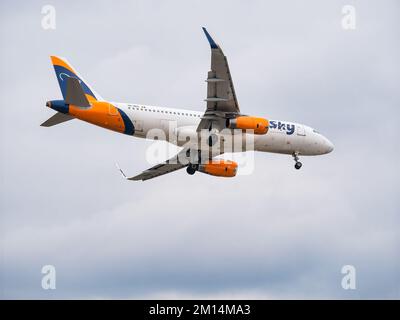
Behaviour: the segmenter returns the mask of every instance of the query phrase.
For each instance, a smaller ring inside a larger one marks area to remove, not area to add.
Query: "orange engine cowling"
[[[200,164],[198,168],[198,171],[215,176],[228,177],[233,177],[236,175],[237,169],[238,166],[236,162],[227,160],[212,160],[205,164]]]
[[[228,119],[227,122],[227,127],[232,129],[253,130],[254,130],[254,134],[266,134],[268,131],[269,125],[269,121],[266,119],[257,117],[247,116],[239,116],[239,117],[232,119]]]

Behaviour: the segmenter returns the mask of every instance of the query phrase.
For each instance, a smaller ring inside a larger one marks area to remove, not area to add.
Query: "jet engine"
[[[269,125],[269,121],[266,119],[257,117],[247,116],[240,116],[233,119],[227,119],[227,123],[226,124],[227,128],[234,129],[250,130],[254,130],[254,134],[263,135],[261,134],[266,134],[268,131]]]
[[[198,167],[198,171],[215,176],[226,177],[233,177],[236,175],[237,169],[238,166],[236,162],[228,160],[212,160],[204,164],[199,164]]]

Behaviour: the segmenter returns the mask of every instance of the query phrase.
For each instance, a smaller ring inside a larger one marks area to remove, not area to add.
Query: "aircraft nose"
[[[334,147],[333,143],[331,141],[324,137],[325,153],[329,153],[333,151]]]

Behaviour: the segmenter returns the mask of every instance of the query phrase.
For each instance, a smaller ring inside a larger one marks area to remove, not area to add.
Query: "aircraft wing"
[[[210,130],[214,128],[223,129],[226,125],[226,119],[233,118],[240,114],[239,104],[238,104],[229,68],[227,59],[222,50],[216,43],[204,27],[202,28],[209,42],[211,49],[211,69],[208,73],[207,81],[207,97],[205,100],[207,103],[206,111],[199,124],[197,130],[198,132],[204,129]],[[140,180],[144,181],[150,179],[181,169],[188,166],[188,160],[181,164],[178,159],[189,159],[185,154],[190,147],[185,147],[176,156],[162,163],[156,165],[135,176],[127,177],[119,167],[118,168],[125,179],[130,180]],[[212,154],[213,151],[208,151],[206,155],[202,154],[202,158],[212,159],[214,157],[223,153],[220,151],[216,154]],[[192,149],[199,153],[199,147]]]
[[[140,180],[144,181],[150,179],[169,173],[183,168],[187,166],[179,163],[171,164],[166,161],[166,162],[159,164],[156,165],[144,171],[140,174],[135,176],[129,177],[127,177],[121,169],[119,169],[125,179],[130,180],[136,181]]]
[[[222,154],[223,152],[219,150],[206,150],[205,152],[201,152],[197,145],[190,145],[184,147],[181,151],[171,158],[162,163],[156,165],[150,168],[135,176],[127,177],[117,164],[118,169],[124,178],[127,180],[137,181],[140,180],[144,181],[147,180],[187,167],[191,163],[198,163],[199,159],[196,157],[200,156],[202,159],[206,159],[208,160]],[[191,157],[195,157],[192,159]]]
[[[186,153],[188,149],[184,147],[180,152],[170,159],[169,159],[162,163],[156,165],[144,171],[138,175],[130,177],[127,177],[123,171],[117,166],[121,173],[125,179],[130,180],[136,181],[141,180],[143,181],[157,177],[186,167],[188,165],[188,161],[185,161],[185,163],[182,163],[178,160],[183,159],[188,159],[184,153]]]
[[[197,130],[206,129],[210,129],[215,127],[220,129],[224,128],[226,119],[234,117],[240,113],[239,105],[237,100],[231,75],[227,59],[219,45],[215,42],[206,29],[203,26],[203,30],[209,42],[211,49],[211,69],[208,73],[207,81],[207,97],[205,100],[207,103],[206,111],[199,125]]]

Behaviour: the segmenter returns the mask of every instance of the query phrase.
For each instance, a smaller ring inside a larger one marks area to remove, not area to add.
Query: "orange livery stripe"
[[[53,65],[55,65],[63,67],[70,71],[71,73],[76,74],[75,70],[64,61],[59,58],[55,56],[51,56],[51,60]]]
[[[69,114],[70,114],[79,119],[104,128],[123,133],[125,133],[125,123],[119,111],[120,110],[110,103],[106,102],[92,101],[90,108],[81,108],[70,104],[69,110]]]

